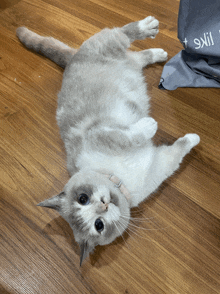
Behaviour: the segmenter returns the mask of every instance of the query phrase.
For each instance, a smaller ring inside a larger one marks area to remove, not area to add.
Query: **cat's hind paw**
[[[148,49],[153,55],[153,63],[159,62],[163,62],[167,60],[168,58],[168,53],[162,49],[160,48],[154,48],[152,49]]]
[[[176,142],[179,146],[180,145],[184,147],[184,149],[185,149],[189,152],[192,148],[199,144],[200,140],[200,137],[196,134],[189,134],[191,133],[187,134],[183,137],[178,139]]]
[[[159,31],[159,22],[156,18],[152,16],[149,16],[144,19],[140,21],[139,21],[138,25],[141,32],[144,33],[145,37],[155,38]]]

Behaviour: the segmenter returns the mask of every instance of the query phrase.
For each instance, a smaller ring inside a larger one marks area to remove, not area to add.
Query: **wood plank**
[[[18,3],[20,0],[2,0],[0,3],[0,12]]]

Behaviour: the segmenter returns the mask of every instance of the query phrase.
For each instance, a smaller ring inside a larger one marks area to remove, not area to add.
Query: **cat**
[[[142,20],[130,23],[120,28],[104,29],[84,42],[78,50],[72,48],[53,38],[40,36],[24,27],[17,28],[17,36],[25,46],[38,52],[49,58],[65,69],[61,90],[58,96],[57,121],[67,154],[67,167],[71,177],[61,193],[37,205],[54,209],[71,225],[76,242],[80,245],[80,266],[83,261],[96,246],[109,244],[119,236],[128,228],[131,208],[137,206],[159,187],[161,183],[174,173],[178,168],[184,157],[201,140],[197,134],[188,134],[178,140],[171,146],[162,145],[157,147],[153,144],[152,139],[158,128],[157,123],[149,114],[149,98],[142,69],[150,64],[167,61],[167,53],[162,49],[149,49],[138,52],[134,52],[127,50],[135,39],[155,38],[158,32],[159,21],[150,15]]]

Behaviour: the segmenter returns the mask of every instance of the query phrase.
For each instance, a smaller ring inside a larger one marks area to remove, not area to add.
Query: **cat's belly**
[[[144,116],[144,115],[135,109],[136,110],[132,110],[129,106],[129,104],[123,101],[118,101],[115,105],[114,109],[113,109],[109,115],[113,120],[113,121],[118,123],[116,124],[128,126],[136,122]]]
[[[113,106],[111,109],[111,111],[106,114],[110,116],[110,117],[114,119],[114,121],[118,123],[123,125],[128,126],[131,124],[136,122],[143,117],[148,116],[149,106],[149,98],[146,92],[146,87],[141,82],[138,89],[137,85],[133,90],[127,91],[123,90],[125,89],[127,85],[122,83],[123,84],[118,87],[118,90],[116,94],[117,97],[120,97],[120,99],[114,99]]]

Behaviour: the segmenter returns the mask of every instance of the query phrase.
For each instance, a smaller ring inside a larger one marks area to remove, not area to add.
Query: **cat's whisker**
[[[137,243],[137,241],[131,233],[129,233],[129,227],[126,226],[128,225],[126,225],[120,221],[121,222],[119,222],[125,233],[126,232],[129,236],[130,237],[136,241]]]
[[[170,227],[171,226],[168,226],[164,228],[152,229],[148,229],[140,227],[133,225],[133,227],[131,223],[129,223],[129,225],[125,231],[129,234],[129,236],[136,240],[137,241],[128,231],[129,229],[132,233],[133,234],[143,239],[145,239],[151,241],[153,240],[148,238],[140,234],[138,234],[136,230],[141,229],[149,231],[158,231],[163,230]]]
[[[157,228],[157,229],[155,228],[149,229],[141,227],[138,226],[134,224],[134,222],[145,222],[149,223],[150,222],[154,224],[156,223],[152,222],[152,219],[154,219],[154,217],[148,218],[144,218],[140,219],[138,218],[134,218],[130,217],[130,221],[129,225],[134,227],[138,229],[149,230],[147,231],[154,230],[163,230],[170,227],[171,226],[168,226],[164,228]],[[129,219],[129,217],[124,215],[121,215],[122,220],[123,218],[125,219]],[[133,221],[133,224],[132,222]]]
[[[137,226],[131,223],[129,225],[135,228],[148,231],[153,231],[164,230],[170,227],[171,226],[169,226],[162,228],[145,228]]]
[[[128,247],[130,249],[128,244],[124,238],[123,235],[123,233],[120,233],[120,231],[118,227],[119,226],[117,226],[115,221],[113,221],[114,224],[118,231],[119,231],[120,235],[122,238],[124,242]],[[119,221],[119,225],[121,225],[121,227],[125,232],[125,229],[123,227],[120,223]]]
[[[150,241],[152,241],[152,240],[146,237],[144,237],[136,232],[136,230],[132,229],[134,228],[128,227],[128,231],[129,229],[132,233],[133,234],[139,237],[140,238]],[[137,240],[133,237],[132,236],[132,235],[128,233],[137,243],[139,241]]]
[[[146,212],[145,211],[145,209],[143,208],[137,207],[139,208],[135,207],[137,208],[135,209],[130,213],[134,214],[138,214]]]
[[[142,219],[146,220],[144,219],[149,219],[143,216],[145,215],[143,215],[146,211],[143,209],[138,210],[140,211],[133,211],[128,215],[124,215],[127,216],[128,216],[132,218]],[[149,217],[150,219],[155,217]]]
[[[135,229],[130,227],[130,222],[128,227],[126,226],[125,230],[127,234],[131,237],[136,241],[138,241],[134,238],[133,234],[137,235],[137,236],[141,237],[142,236],[138,234]],[[124,225],[122,218],[120,222],[122,226],[123,225]],[[130,230],[131,233],[129,233]]]
[[[140,222],[138,221],[143,222],[150,222],[153,218],[154,220],[154,217],[144,218],[136,218],[129,216],[131,217],[123,215],[121,217],[125,219],[130,219],[131,221],[135,221]]]

